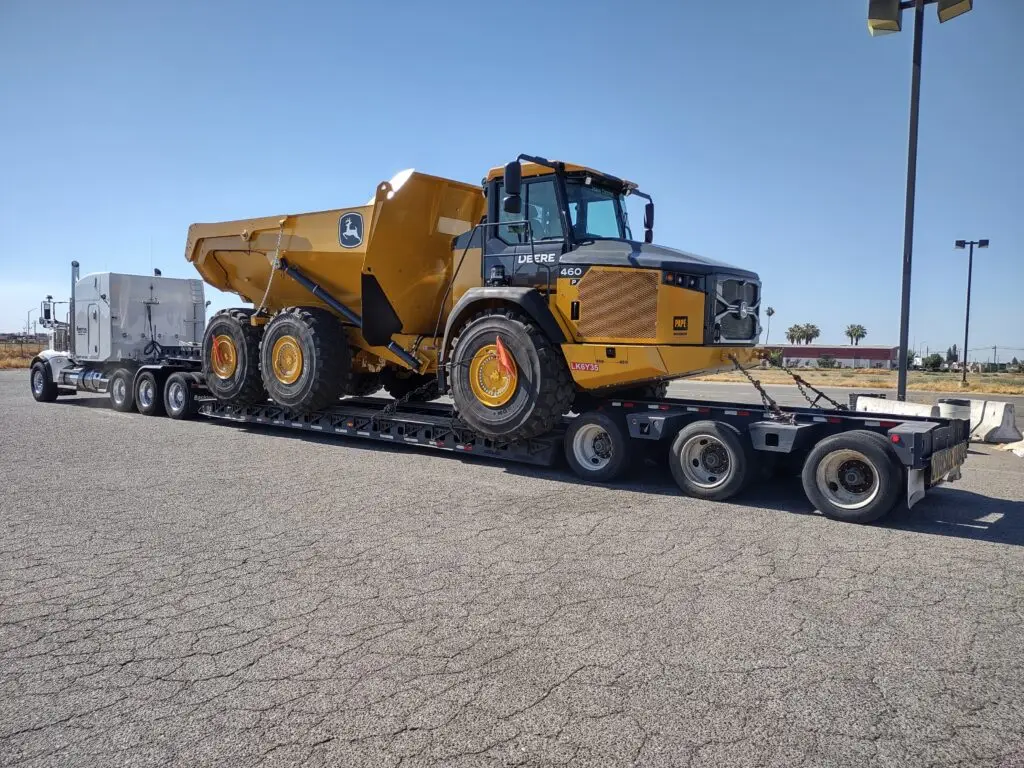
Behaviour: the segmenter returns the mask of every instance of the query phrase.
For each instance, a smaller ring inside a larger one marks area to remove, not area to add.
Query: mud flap
[[[907,474],[907,505],[909,510],[925,496],[926,491],[925,482],[925,470],[921,469],[908,469]]]

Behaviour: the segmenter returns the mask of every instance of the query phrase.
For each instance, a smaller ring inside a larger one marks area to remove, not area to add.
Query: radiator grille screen
[[[653,270],[616,271],[591,267],[578,284],[581,310],[578,330],[583,337],[598,338],[604,337],[642,339],[655,339],[657,332],[657,303],[660,272]]]

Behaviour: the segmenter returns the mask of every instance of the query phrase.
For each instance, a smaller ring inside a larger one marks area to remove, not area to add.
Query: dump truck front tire
[[[203,343],[203,372],[208,390],[220,401],[233,404],[246,405],[266,401],[266,396],[259,370],[259,352],[260,328],[252,325],[250,321],[252,310],[242,309],[227,309],[216,313],[207,325]]]
[[[317,411],[334,404],[340,397],[349,392],[351,384],[351,353],[346,332],[336,316],[324,309],[307,307],[291,307],[278,312],[266,325],[260,347],[260,359],[264,385],[271,398],[280,405],[301,412]]]
[[[462,329],[453,345],[450,380],[455,409],[466,424],[484,436],[509,441],[537,436],[552,429],[571,405],[574,394],[574,386],[567,366],[559,348],[525,317],[511,311],[494,310],[477,316]],[[511,367],[508,371],[502,362],[503,351]]]

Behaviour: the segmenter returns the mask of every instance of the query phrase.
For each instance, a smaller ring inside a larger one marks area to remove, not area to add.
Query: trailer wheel
[[[526,318],[508,311],[491,310],[476,317],[467,324],[453,343],[451,362],[451,384],[453,401],[458,414],[471,428],[487,437],[512,441],[536,436],[552,429],[571,405],[574,395],[574,386],[560,349]]]
[[[422,391],[413,399],[418,402],[429,402],[437,399],[440,395],[437,384],[437,379],[434,375],[410,373],[404,376],[400,375],[393,367],[387,367],[382,374],[382,381],[383,387],[391,397],[399,401],[418,389]]]
[[[611,482],[621,477],[629,468],[632,456],[627,432],[623,424],[604,413],[592,411],[572,419],[564,438],[564,449],[567,462],[574,473],[584,480],[596,482]]]
[[[57,398],[59,393],[57,385],[53,382],[50,365],[44,361],[38,361],[32,365],[30,373],[30,381],[32,394],[35,400],[41,402],[54,402]]]
[[[111,405],[114,410],[122,412],[129,412],[135,409],[135,395],[132,372],[124,368],[118,368],[111,376],[108,383],[108,393]]]
[[[750,441],[743,438],[736,429],[725,423],[711,420],[692,422],[681,430],[673,441],[670,451],[670,468],[674,478],[683,491],[693,497],[709,500],[726,500],[743,490],[756,474],[756,457]]]
[[[891,451],[879,435],[859,430],[825,438],[814,447],[806,460],[801,474],[803,487],[809,501],[825,516],[840,521],[855,523],[868,523],[876,521],[888,514],[898,501],[902,488],[902,472]]]
[[[228,309],[216,313],[211,319],[205,331],[202,350],[204,375],[207,387],[213,396],[222,402],[244,405],[265,401],[266,396],[259,370],[259,350],[260,328],[252,326],[250,319],[253,311],[248,309]]]
[[[264,385],[271,398],[280,405],[302,412],[313,412],[334,404],[351,386],[351,354],[345,329],[335,315],[325,309],[305,307],[291,307],[278,312],[266,326],[260,346],[260,359]]]
[[[152,416],[160,416],[164,414],[164,404],[160,384],[155,373],[147,370],[142,372],[136,377],[135,386],[135,395],[136,407],[141,414]]]
[[[356,397],[367,397],[376,393],[382,388],[382,383],[381,374],[377,373],[352,373],[350,381],[345,393],[346,395]]]

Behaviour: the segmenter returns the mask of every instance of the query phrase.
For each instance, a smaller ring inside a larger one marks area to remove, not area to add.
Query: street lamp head
[[[973,6],[973,0],[938,0],[937,7],[937,11],[939,22],[943,23],[972,10]]]
[[[868,0],[868,23],[869,33],[873,36],[895,33],[901,31],[901,15],[900,0]]]
[[[955,243],[955,248],[958,249],[964,249],[966,246],[966,241],[964,240],[956,240]]]
[[[982,239],[978,241],[978,247],[981,248],[988,248],[989,246],[989,240],[987,239]]]

